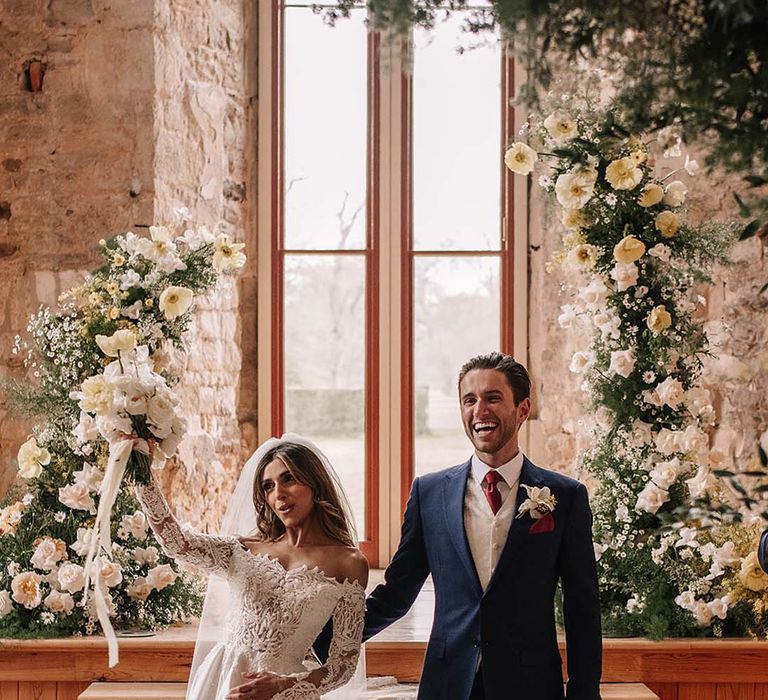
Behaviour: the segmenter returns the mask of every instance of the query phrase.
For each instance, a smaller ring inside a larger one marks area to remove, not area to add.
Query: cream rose
[[[638,496],[635,508],[640,512],[644,511],[655,515],[658,510],[668,499],[668,493],[659,487],[651,481],[649,481]]]
[[[520,142],[516,142],[505,152],[504,161],[509,170],[517,174],[526,175],[530,173],[533,169],[534,165],[538,160],[538,154],[526,144]]]
[[[687,189],[683,182],[675,180],[667,185],[664,191],[663,203],[667,206],[672,207],[678,207],[684,204],[687,196]]]
[[[606,179],[613,188],[619,190],[630,190],[636,187],[642,179],[642,170],[635,163],[631,157],[625,157],[612,162],[607,166],[605,174]]]
[[[156,437],[163,438],[167,437],[171,430],[171,426],[175,415],[175,402],[172,394],[157,394],[149,400],[147,407],[147,421],[150,425],[150,429]]]
[[[608,369],[609,373],[616,374],[625,378],[629,377],[633,371],[635,366],[636,360],[633,350],[629,349],[630,350],[611,351],[610,364]]]
[[[595,359],[594,351],[579,351],[573,354],[569,368],[571,372],[580,374],[588,371],[594,365]]]
[[[29,609],[39,606],[41,602],[41,587],[40,589],[41,577],[36,573],[28,571],[17,574],[11,582],[12,597],[15,602]]]
[[[61,540],[48,537],[43,537],[38,543],[30,561],[35,568],[43,570],[52,570],[60,560],[63,559],[66,553],[66,544]]]
[[[127,586],[126,593],[130,598],[141,600],[145,600],[151,593],[153,589],[147,582],[146,578],[142,577],[136,577],[132,583]]]
[[[617,291],[625,291],[637,283],[639,271],[637,267],[634,263],[617,263],[611,271],[610,276],[617,282]]]
[[[658,305],[652,309],[646,320],[646,325],[654,334],[658,334],[671,326],[671,316],[664,305]]]
[[[662,201],[664,194],[663,188],[657,183],[652,182],[645,185],[640,194],[637,201],[640,206],[647,208],[655,205]]]
[[[604,304],[610,291],[603,281],[598,278],[594,278],[588,286],[578,289],[578,296],[589,308],[594,310]]]
[[[104,557],[99,557],[94,560],[94,571],[108,588],[114,587],[120,584],[123,580],[122,573],[122,567],[118,564]]]
[[[58,580],[61,588],[71,593],[76,593],[82,590],[85,584],[85,574],[82,566],[72,563],[65,563],[58,569]]]
[[[72,509],[79,510],[84,510],[95,514],[95,504],[90,492],[88,484],[84,482],[76,482],[58,489],[60,502]]]
[[[161,293],[159,301],[159,308],[170,321],[187,312],[192,304],[194,296],[192,290],[184,287],[176,286],[169,286]]]
[[[74,600],[70,594],[58,591],[51,591],[48,596],[44,599],[43,603],[51,612],[68,614],[71,613],[74,608]]]
[[[667,377],[664,381],[659,384],[655,389],[657,395],[662,403],[667,405],[674,409],[678,407],[685,399],[685,391],[683,385],[678,379],[671,377]]]
[[[48,449],[39,447],[34,437],[30,437],[27,441],[22,444],[18,451],[17,458],[19,467],[18,471],[19,475],[23,478],[29,479],[38,477],[42,472],[42,467],[48,465],[52,459]]]
[[[80,392],[75,393],[74,398],[79,399],[79,406],[82,411],[99,415],[105,415],[110,412],[112,404],[114,391],[112,385],[105,379],[103,375],[96,375],[85,379],[82,383]]]
[[[13,609],[13,604],[8,591],[6,590],[0,590],[0,618],[1,618],[11,613]]]
[[[69,546],[74,552],[80,556],[85,556],[90,546],[91,539],[94,535],[94,531],[93,528],[85,528],[81,527],[77,529],[77,540]]]
[[[644,243],[631,234],[623,238],[614,248],[613,254],[616,261],[623,264],[633,263],[644,255],[646,248]]]
[[[158,591],[174,583],[178,575],[173,570],[169,564],[163,564],[150,569],[146,577],[147,584]]]
[[[153,546],[145,548],[134,548],[131,553],[132,558],[138,563],[142,565],[152,565],[156,563],[158,558],[159,552],[157,548]]]
[[[557,178],[555,185],[555,191],[558,202],[565,208],[571,210],[577,210],[582,208],[591,198],[594,192],[595,180],[595,176],[593,171],[578,171],[578,172],[562,174]]]
[[[120,527],[124,529],[136,538],[142,540],[146,538],[147,534],[147,520],[145,514],[141,511],[137,511],[130,515],[124,515],[121,520]]]
[[[679,229],[679,221],[678,217],[674,212],[667,210],[658,213],[655,219],[655,226],[663,237],[672,239]]]
[[[759,592],[768,588],[768,577],[760,566],[756,551],[751,551],[743,560],[739,576],[745,587],[752,591]]]
[[[558,143],[562,143],[575,137],[578,133],[578,127],[576,121],[564,112],[555,112],[547,117],[544,121],[544,125],[554,141]]]

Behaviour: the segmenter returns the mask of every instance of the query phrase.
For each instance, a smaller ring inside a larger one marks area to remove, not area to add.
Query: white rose
[[[667,185],[664,191],[663,203],[667,206],[674,207],[678,207],[685,203],[687,193],[687,189],[683,182],[675,180]]]
[[[9,614],[13,611],[13,604],[8,591],[6,590],[0,590],[0,618],[1,618]]]
[[[173,395],[169,394],[157,393],[148,401],[147,408],[147,421],[153,434],[161,439],[167,437],[171,430],[173,421],[175,417],[175,401]]]
[[[23,443],[19,449],[17,456],[19,468],[18,472],[21,477],[27,479],[37,478],[42,472],[42,467],[48,465],[52,459],[48,449],[39,447],[34,437],[30,437],[27,441]]]
[[[635,508],[639,513],[643,511],[655,514],[662,505],[668,500],[669,494],[665,491],[661,489],[651,481],[649,481],[638,496]]]
[[[581,374],[587,372],[593,367],[595,360],[594,352],[590,351],[579,351],[573,354],[569,368],[571,372]]]
[[[602,306],[605,302],[610,291],[601,279],[595,277],[588,286],[578,289],[578,297],[591,309],[595,309]]]
[[[175,417],[171,425],[171,431],[166,437],[162,439],[158,446],[160,454],[155,453],[158,458],[162,457],[169,458],[174,455],[186,431],[186,421],[181,417]]]
[[[156,563],[158,558],[159,552],[157,548],[153,546],[145,548],[140,548],[138,547],[133,549],[131,555],[136,562],[143,565],[151,565]]]
[[[123,580],[122,573],[122,567],[118,564],[104,557],[95,557],[93,564],[93,573],[98,576],[109,589],[120,584]]]
[[[590,200],[593,195],[596,178],[593,171],[579,171],[572,173],[565,173],[558,176],[555,185],[555,191],[558,202],[566,209],[572,210],[577,209],[581,209]]]
[[[639,419],[634,419],[632,426],[632,434],[634,438],[639,444],[646,445],[653,444],[653,439],[652,424],[643,421]]]
[[[664,381],[657,385],[655,389],[656,393],[663,404],[666,404],[675,410],[685,399],[685,391],[683,385],[679,380],[672,377],[667,377]]]
[[[184,287],[176,286],[170,286],[161,293],[159,301],[159,308],[170,321],[187,312],[192,304],[194,297],[192,290]]]
[[[158,591],[174,583],[178,575],[173,570],[169,564],[163,564],[150,569],[146,577],[147,584]]]
[[[36,573],[28,571],[15,575],[11,582],[12,597],[15,602],[29,609],[39,606],[41,602],[41,587],[40,589],[41,577]]]
[[[127,586],[126,593],[130,598],[141,600],[145,600],[152,592],[152,586],[148,584],[146,578],[142,577],[136,577],[132,583]]]
[[[68,614],[71,613],[74,608],[74,600],[70,594],[54,590],[50,592],[48,596],[44,599],[43,603],[51,612]]]
[[[127,531],[137,539],[142,540],[146,538],[147,534],[147,522],[145,514],[141,511],[137,511],[130,515],[124,515],[121,520],[120,527]]]
[[[122,399],[122,405],[125,411],[130,415],[144,415],[147,410],[147,397],[146,395],[139,386],[133,386],[130,391],[126,392]]]
[[[79,444],[90,442],[98,438],[99,434],[95,420],[87,413],[81,410],[79,421],[73,432]]]
[[[98,415],[104,415],[110,412],[113,399],[113,387],[101,374],[87,378],[82,382],[80,392],[73,392],[72,398],[78,399],[80,409],[89,413],[94,413]]]
[[[609,276],[617,282],[617,291],[625,291],[637,283],[639,271],[637,267],[634,263],[617,263],[611,271]]]
[[[35,551],[30,559],[30,563],[36,568],[42,570],[52,570],[56,565],[65,555],[65,543],[60,540],[56,540],[50,537],[43,537],[36,547]]]
[[[592,321],[595,327],[599,329],[602,337],[609,337],[617,340],[620,336],[620,318],[612,311],[595,313],[592,317]]]
[[[666,244],[659,243],[649,249],[648,254],[653,257],[655,257],[665,263],[669,263],[671,255],[671,250]]]
[[[544,125],[554,141],[558,143],[562,143],[573,138],[578,135],[578,127],[576,121],[570,117],[567,113],[558,111],[548,116],[544,121]]]
[[[82,590],[85,584],[85,573],[82,566],[72,563],[65,563],[58,569],[58,580],[61,588],[71,593],[76,593]]]
[[[695,499],[703,496],[717,486],[717,480],[706,466],[700,466],[697,471],[694,477],[686,481],[691,497]]]
[[[67,486],[59,488],[58,493],[60,502],[72,509],[89,511],[91,513],[95,513],[95,504],[90,494],[90,490],[88,484],[84,482],[76,482]]]
[[[655,439],[656,449],[664,455],[674,454],[672,453],[684,451],[681,445],[681,440],[682,434],[678,431],[672,431],[667,428],[662,428],[658,433]]]
[[[680,440],[685,452],[698,457],[702,457],[708,454],[709,450],[709,438],[707,434],[695,425],[689,425],[684,432]]]
[[[538,160],[538,156],[536,152],[526,144],[520,142],[516,142],[505,152],[504,161],[509,170],[517,174],[527,175],[532,171],[535,164]]]
[[[79,527],[77,530],[77,540],[69,546],[74,552],[80,556],[85,556],[88,551],[94,531],[93,528],[87,528]]]
[[[671,485],[675,482],[678,476],[677,469],[669,462],[659,462],[656,466],[650,473],[650,477],[655,484],[661,489],[668,490]]]
[[[634,369],[636,360],[633,349],[628,350],[612,351],[610,358],[609,372],[626,378],[630,376]]]
[[[696,605],[696,600],[695,595],[691,590],[687,590],[675,598],[675,603],[680,607],[687,610],[692,611]]]

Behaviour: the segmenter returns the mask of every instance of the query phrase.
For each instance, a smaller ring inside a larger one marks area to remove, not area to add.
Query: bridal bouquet
[[[531,118],[523,132],[528,142],[513,142],[504,158],[509,169],[522,176],[539,169],[539,186],[552,195],[565,233],[549,267],[562,269],[571,282],[563,288],[570,297],[562,307],[558,325],[586,339],[586,345],[573,354],[570,365],[592,405],[591,449],[581,456],[581,466],[598,484],[593,499],[595,538],[605,626],[610,631],[656,637],[709,634],[767,634],[768,620],[764,607],[768,577],[762,578],[753,561],[757,533],[748,525],[730,529],[716,528],[689,508],[696,497],[722,497],[723,480],[718,477],[727,456],[710,448],[710,434],[717,420],[712,392],[700,383],[702,359],[710,352],[699,309],[706,303],[697,286],[708,281],[707,269],[725,258],[734,238],[732,226],[709,222],[695,227],[686,218],[687,178],[697,175],[697,164],[688,157],[682,160],[682,135],[675,124],[654,135],[631,134],[623,128],[619,115],[564,94],[544,119]]]
[[[172,346],[180,349],[194,309],[195,296],[211,292],[221,276],[244,265],[243,244],[234,243],[227,234],[191,225],[189,211],[180,208],[172,225],[150,227],[146,237],[129,232],[99,243],[105,262],[79,285],[61,296],[57,309],[44,308],[30,319],[28,342],[18,337],[13,352],[23,355],[34,385],[8,384],[8,392],[22,411],[45,419],[18,451],[18,468],[26,489],[0,509],[0,636],[25,637],[94,633],[97,619],[108,634],[114,626],[156,628],[199,614],[201,600],[197,583],[163,556],[125,479],[146,484],[152,467],[161,469],[165,459],[174,455],[186,429],[173,388],[179,380],[169,363]]]

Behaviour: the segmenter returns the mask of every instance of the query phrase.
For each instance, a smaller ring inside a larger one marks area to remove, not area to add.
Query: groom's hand
[[[295,682],[294,678],[280,676],[276,674],[268,672],[259,672],[255,673],[243,673],[243,677],[249,679],[249,681],[231,690],[226,696],[227,700],[270,700],[275,695],[291,687]]]

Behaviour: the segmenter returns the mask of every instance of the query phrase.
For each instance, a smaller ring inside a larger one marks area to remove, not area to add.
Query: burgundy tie
[[[486,474],[483,480],[482,487],[488,502],[494,515],[498,512],[502,504],[501,495],[497,487],[498,482],[504,479],[495,469],[490,469]]]

